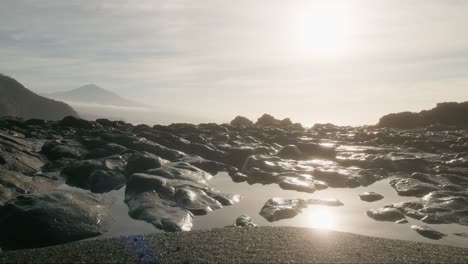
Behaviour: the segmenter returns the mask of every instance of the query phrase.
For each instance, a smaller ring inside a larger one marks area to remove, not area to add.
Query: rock
[[[309,143],[298,143],[297,146],[306,158],[323,158],[334,159],[336,156],[336,152],[335,148],[314,143],[307,142]]]
[[[94,193],[105,193],[110,191],[119,189],[126,184],[126,177],[122,173],[114,171],[97,170],[92,172],[89,176],[89,180],[90,190]]]
[[[274,198],[270,198],[265,204],[261,210],[259,214],[270,222],[272,222],[284,219],[291,218],[302,212],[302,209],[308,207],[305,201],[301,199],[296,199]]]
[[[326,183],[322,181],[314,180],[312,176],[308,175],[301,175],[286,173],[278,177],[279,185],[282,189],[289,190],[293,190],[312,193],[318,190],[326,189],[328,187]],[[287,176],[291,174],[293,176]]]
[[[230,122],[231,126],[235,126],[246,127],[253,126],[254,124],[253,122],[245,117],[241,116],[237,116]]]
[[[468,102],[457,103],[455,102],[448,102],[444,103],[439,103],[435,108],[417,113],[406,112],[387,115],[381,118],[378,125],[383,127],[406,128],[424,127],[433,124],[453,125],[461,127],[468,127],[468,123],[466,120],[466,116],[468,116]]]
[[[17,172],[0,169],[0,207],[4,205],[5,203],[19,195],[49,190],[54,188],[60,184],[60,181],[54,181],[43,177],[37,176],[27,176]]]
[[[235,195],[231,195],[223,194],[211,189],[202,181],[200,176],[185,176],[183,172],[190,173],[190,170],[178,169],[172,164],[170,168],[175,169],[161,176],[146,174],[134,174],[130,177],[125,190],[125,201],[129,207],[129,215],[133,218],[146,221],[152,224],[157,228],[167,231],[186,231],[191,229],[193,214],[206,214],[213,210],[221,208],[224,205],[229,205],[238,201],[239,197]],[[163,174],[164,167],[159,169],[158,173]],[[199,181],[192,181],[186,179],[198,179]],[[191,165],[186,164],[181,164],[186,167]]]
[[[156,156],[149,153],[136,153],[129,157],[127,162],[126,171],[130,174],[144,172],[148,171],[148,170],[161,167],[162,163],[159,157]]]
[[[299,160],[303,158],[304,158],[304,154],[302,152],[297,146],[293,145],[288,145],[286,146],[285,146],[277,153],[275,155],[284,159],[294,159]]]
[[[315,178],[324,182],[329,186],[335,188],[355,188],[360,186],[361,185],[358,179],[353,175],[349,175],[338,172],[340,171],[326,170],[317,170],[313,173]]]
[[[377,193],[373,192],[366,192],[364,193],[359,195],[359,196],[362,201],[371,202],[378,201],[384,198],[385,197]]]
[[[435,240],[438,240],[447,235],[433,229],[428,226],[424,225],[412,225],[411,228],[416,231],[416,232],[422,236]]]
[[[260,126],[279,126],[281,123],[281,121],[268,114],[264,114],[259,118],[255,124],[255,125]]]
[[[207,181],[212,178],[212,175],[196,167],[184,162],[173,162],[171,163],[166,163],[163,167],[155,169],[147,170],[147,174],[155,175],[170,179],[179,179],[186,180],[198,183],[206,184]]]
[[[59,120],[58,125],[66,127],[70,127],[80,129],[90,129],[95,128],[99,126],[97,123],[88,121],[71,116],[66,116],[68,117],[64,117],[60,122]]]
[[[68,185],[85,189],[90,189],[90,180],[89,178],[92,173],[99,170],[106,170],[106,168],[101,161],[93,160],[85,160],[79,161],[73,163],[69,166],[65,167],[60,174],[65,178]]]
[[[232,180],[237,183],[245,182],[248,178],[248,176],[242,173],[238,172],[234,174],[231,177]]]
[[[180,206],[186,209],[195,215],[205,215],[214,210],[222,208],[221,203],[207,195],[204,191],[195,188],[189,187],[183,187],[177,189],[175,193],[175,198],[178,206]]]
[[[242,227],[255,227],[257,226],[253,221],[251,217],[247,215],[241,215],[236,219],[235,226]]]
[[[305,199],[296,199],[274,198],[270,198],[265,204],[261,210],[259,215],[261,215],[270,222],[276,221],[284,219],[291,218],[302,212],[302,209],[307,208],[308,205],[336,206],[341,206],[344,204],[339,201],[335,199],[331,200],[311,199],[303,200]]]
[[[112,202],[109,198],[99,195],[88,193],[59,190],[49,192],[20,195],[0,209],[0,242],[2,248],[13,249],[40,247],[53,245],[71,242],[100,235],[107,231],[111,220],[110,213],[110,206]]]
[[[167,160],[174,161],[185,157],[187,156],[183,152],[172,149],[166,147],[146,139],[147,138],[138,138],[132,135],[120,132],[114,132],[112,133],[106,133],[100,135],[102,139],[112,143],[118,144],[127,148],[130,149],[141,152],[145,151],[152,154]]]
[[[205,159],[198,156],[190,156],[179,159],[178,162],[184,162],[194,166],[213,175],[215,175],[220,172],[226,172],[233,173],[237,172],[237,168],[230,166],[220,162]]]
[[[439,190],[440,188],[433,184],[422,182],[420,180],[409,178],[405,178],[407,179],[394,179],[390,181],[390,185],[395,189],[400,196],[412,196],[421,197],[433,191]]]
[[[54,160],[65,158],[80,159],[86,155],[88,151],[82,147],[79,143],[70,141],[61,141],[51,140],[53,141],[48,141],[42,146],[41,151],[47,158]]]
[[[193,216],[189,211],[178,206],[174,201],[162,199],[156,192],[143,192],[132,196],[130,198],[126,198],[126,202],[129,208],[129,214],[132,218],[149,222],[159,229],[171,232],[178,231],[189,231],[192,227]]]
[[[0,131],[0,168],[8,170],[16,171],[24,174],[31,175],[41,170],[41,168],[45,163],[41,155],[37,154],[34,149],[34,144],[30,143],[25,139],[23,139],[8,135]]]
[[[375,220],[380,221],[390,221],[394,222],[399,221],[405,218],[404,214],[399,210],[396,208],[389,208],[385,207],[383,208],[375,209],[371,209],[366,211],[366,215]]]
[[[418,200],[396,203],[390,206],[397,208],[406,215],[430,224],[451,224],[455,223],[468,226],[468,192],[444,191],[435,191],[430,193]]]
[[[403,224],[408,223],[408,220],[406,219],[402,219],[395,222],[395,223],[399,224]]]
[[[466,232],[462,232],[460,233],[454,233],[454,235],[465,238],[468,238],[468,233]]]

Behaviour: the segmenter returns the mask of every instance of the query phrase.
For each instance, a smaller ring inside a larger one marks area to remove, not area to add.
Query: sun
[[[290,48],[294,50],[298,55],[306,58],[311,57],[334,57],[342,55],[346,52],[351,43],[351,35],[353,27],[351,16],[351,9],[343,4],[330,4],[319,2],[321,3],[310,4],[295,13],[291,19],[290,31],[291,35],[290,42]]]
[[[309,223],[308,223],[310,227],[321,229],[332,229],[336,228],[336,217],[335,215],[329,208],[321,206],[317,206],[312,209],[309,214]]]

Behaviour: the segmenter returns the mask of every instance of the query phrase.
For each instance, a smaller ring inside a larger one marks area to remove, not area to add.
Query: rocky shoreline
[[[0,119],[0,247],[4,249],[34,248],[71,242],[100,235],[106,233],[112,220],[109,208],[113,202],[107,192],[125,187],[124,200],[133,219],[143,220],[164,231],[187,231],[192,229],[193,218],[236,203],[242,198],[236,194],[224,193],[210,187],[209,179],[221,172],[227,172],[234,182],[246,182],[250,184],[276,184],[283,189],[311,193],[328,188],[352,188],[371,185],[378,180],[391,178],[390,184],[400,196],[408,196],[407,202],[389,204],[366,212],[368,216],[378,221],[389,221],[404,225],[410,217],[428,224],[449,224],[468,225],[468,130],[461,128],[443,126],[405,130],[370,126],[358,127],[340,127],[328,124],[315,126],[307,129],[286,119],[278,120],[269,115],[264,115],[255,123],[239,116],[229,124],[174,124],[167,126],[132,125],[127,123],[102,119],[90,122],[69,116],[59,121],[25,120],[6,118]],[[346,201],[285,199],[273,195],[258,212],[270,222],[293,217],[309,204],[319,204],[327,206],[346,206]],[[425,225],[408,226],[408,232],[415,232],[432,239],[443,239],[445,235]],[[363,202],[371,202],[380,196],[372,193],[362,195]],[[63,184],[79,188],[81,192],[56,189]]]

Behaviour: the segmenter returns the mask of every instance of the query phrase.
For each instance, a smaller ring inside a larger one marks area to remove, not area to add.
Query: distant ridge
[[[382,127],[403,128],[414,128],[423,127],[436,124],[460,127],[468,127],[468,101],[459,103],[455,102],[446,102],[437,104],[435,108],[428,110],[424,110],[418,113],[410,112],[405,112],[389,114],[382,117],[377,125]]]
[[[104,105],[127,106],[142,106],[139,103],[123,98],[117,94],[108,90],[104,89],[100,87],[95,84],[88,84],[69,91],[52,93],[45,95],[50,98],[62,100],[71,103],[95,104]]]
[[[46,98],[36,94],[24,87],[21,83],[10,77],[0,74],[0,116],[9,116],[20,117],[26,119],[30,119],[59,120],[66,116],[73,116],[78,117],[77,113],[68,105],[64,103]]]

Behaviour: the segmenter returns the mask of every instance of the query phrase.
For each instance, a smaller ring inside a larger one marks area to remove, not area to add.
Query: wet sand
[[[332,231],[292,227],[271,227],[243,228],[234,227],[173,233],[164,233],[85,241],[45,248],[14,251],[4,251],[0,256],[0,263],[20,262],[39,263],[78,263],[102,262],[113,263],[205,263],[209,262],[228,263],[284,263],[288,262],[303,263],[345,262],[350,263],[406,263],[410,262],[455,263],[468,263],[468,248],[462,248],[407,241],[385,239]]]

